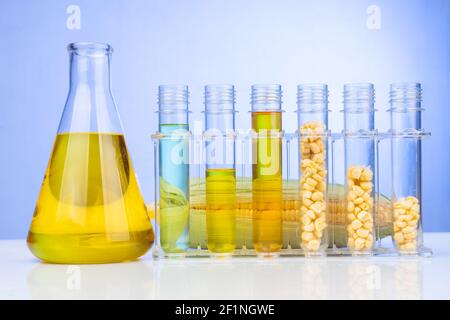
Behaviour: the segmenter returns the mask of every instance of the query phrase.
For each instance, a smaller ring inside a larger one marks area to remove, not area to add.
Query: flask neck
[[[110,65],[112,49],[109,45],[89,42],[72,43],[68,47],[70,62],[70,88],[63,115],[59,127],[58,132],[74,131],[81,132],[99,132],[122,133],[122,128],[111,91],[110,86]]]
[[[101,91],[105,93],[110,93],[110,54],[92,55],[83,55],[75,51],[70,54],[70,87],[73,89],[80,86],[87,87],[96,92]]]

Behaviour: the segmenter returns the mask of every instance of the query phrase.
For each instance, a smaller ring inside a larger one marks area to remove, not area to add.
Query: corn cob
[[[283,210],[282,214],[283,224],[283,248],[300,248],[301,231],[300,226],[300,208],[298,180],[283,181]],[[329,247],[342,247],[346,245],[346,216],[347,212],[344,187],[340,185],[329,185],[327,198]],[[190,216],[190,247],[207,249],[205,181],[201,179],[191,179]],[[253,249],[252,234],[252,216],[251,183],[250,178],[237,178],[237,209],[236,213],[237,237],[237,248]],[[375,220],[379,228],[378,237],[383,238],[392,234],[392,210],[390,201],[380,194],[376,219]],[[149,216],[154,216],[153,205],[149,205]]]

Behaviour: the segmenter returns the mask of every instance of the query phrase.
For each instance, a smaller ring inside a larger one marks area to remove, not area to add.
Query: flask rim
[[[67,47],[67,49],[69,53],[76,53],[80,55],[87,56],[96,56],[110,54],[114,51],[111,45],[105,43],[85,41],[80,41],[82,42],[78,42],[70,43]]]

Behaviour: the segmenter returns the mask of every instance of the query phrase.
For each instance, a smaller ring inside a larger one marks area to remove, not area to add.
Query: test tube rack
[[[224,255],[208,251],[206,219],[205,154],[205,139],[211,139],[205,135],[186,134],[185,138],[189,146],[189,207],[187,219],[189,234],[189,246],[184,251],[172,253],[164,251],[161,245],[160,210],[159,145],[162,140],[172,138],[160,133],[152,135],[155,160],[155,222],[156,240],[153,249],[153,257],[209,257],[222,256]],[[347,205],[344,167],[336,158],[344,152],[344,133],[328,133],[324,138],[328,147],[327,163],[328,173],[327,177],[328,185],[326,199],[326,208],[327,224],[324,235],[328,244],[327,249],[319,256],[351,256],[358,255],[347,248]],[[282,133],[283,194],[282,219],[282,249],[277,252],[268,256],[310,256],[301,248],[300,207],[300,172],[298,163],[299,151],[299,133]],[[250,132],[244,133],[236,132],[230,139],[235,139],[236,159],[236,248],[230,255],[236,257],[253,257],[262,255],[255,251],[253,244],[252,187],[252,141],[259,138],[257,134]],[[390,141],[393,137],[392,133],[375,133],[370,137],[359,137],[363,139],[374,139],[375,145],[374,192],[375,196],[374,203],[375,246],[366,255],[375,256],[406,255],[395,248],[392,241],[394,232],[393,205],[389,191],[384,194],[380,192],[379,158],[389,156],[379,153],[379,145]],[[420,241],[417,249],[405,254],[426,257],[432,256],[432,251]],[[414,132],[401,138],[421,140],[430,136],[429,132]],[[418,238],[422,239],[422,228],[417,229]]]

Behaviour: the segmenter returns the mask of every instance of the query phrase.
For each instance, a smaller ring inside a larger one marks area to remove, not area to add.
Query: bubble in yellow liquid
[[[236,242],[236,188],[235,169],[230,169],[219,168],[215,169],[207,169],[206,174],[206,214],[207,224],[208,248],[211,252],[220,253],[231,253],[235,250]]]
[[[281,116],[281,112],[252,112],[252,127],[255,132],[259,134],[254,143],[255,149],[253,153],[256,158],[253,164],[252,192],[253,202],[253,236],[255,251],[262,253],[269,253],[281,251],[282,243],[282,159]]]
[[[50,160],[46,172],[28,236],[28,246],[35,256],[45,261],[55,263],[107,263],[133,260],[143,255],[151,246],[154,240],[154,234],[127,150],[123,134],[97,133],[64,133],[57,135]]]

